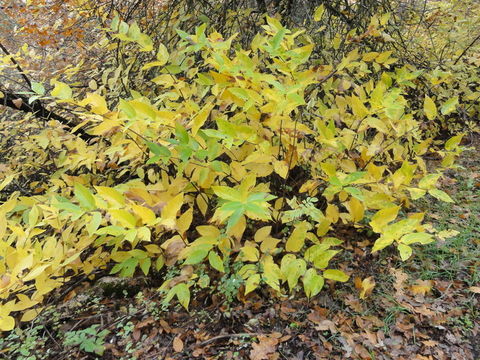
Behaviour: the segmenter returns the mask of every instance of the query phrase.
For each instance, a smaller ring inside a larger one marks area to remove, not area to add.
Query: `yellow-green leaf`
[[[260,280],[260,274],[253,274],[246,280],[245,285],[245,295],[246,295],[252,291],[253,291],[259,286]]]
[[[319,6],[315,9],[314,16],[314,21],[316,22],[320,21],[324,13],[325,9],[325,8],[323,4]]]
[[[451,203],[455,202],[454,201],[448,194],[441,190],[437,189],[432,189],[428,191],[429,194],[438,199],[445,202]]]
[[[95,199],[93,195],[89,189],[82,185],[78,183],[77,182],[74,186],[74,192],[75,196],[79,201],[80,205],[89,210],[95,208]]]
[[[428,96],[426,96],[424,100],[424,111],[428,119],[431,120],[435,119],[437,115],[437,109],[435,104],[433,100]]]
[[[209,262],[212,267],[218,271],[223,272],[225,272],[223,261],[219,255],[213,251],[210,251],[208,257]]]
[[[202,127],[208,118],[212,109],[213,109],[214,105],[214,103],[207,103],[193,119],[192,122],[192,131],[191,129],[192,136],[195,136],[200,128]]]
[[[398,248],[400,255],[401,259],[404,261],[406,261],[412,254],[412,249],[410,246],[400,243],[402,244],[399,244],[397,248]]]
[[[95,186],[95,188],[98,194],[112,205],[117,207],[121,207],[125,204],[125,200],[124,196],[120,192],[115,189],[109,187],[99,186]]]
[[[404,235],[399,241],[401,243],[406,245],[410,245],[415,243],[426,244],[433,242],[433,235],[426,233],[421,233],[415,232],[417,233],[412,233]]]
[[[165,45],[161,44],[160,43],[157,54],[156,56],[159,63],[159,66],[166,64],[169,58],[169,53]]]
[[[342,282],[347,282],[350,276],[344,273],[343,271],[335,269],[328,269],[323,272],[323,274],[324,278],[332,280]]]
[[[51,95],[58,98],[62,100],[67,100],[72,98],[72,91],[70,87],[66,84],[62,82],[56,81],[55,86],[51,93]]]
[[[457,96],[456,96],[449,99],[443,104],[441,108],[441,112],[443,115],[447,115],[454,111],[455,110],[457,106],[459,101],[459,97]]]
[[[129,212],[125,210],[121,209],[110,209],[109,212],[112,218],[115,220],[123,226],[127,228],[132,228],[136,227],[136,218]]]
[[[323,287],[324,283],[324,278],[320,275],[319,275],[315,269],[311,268],[305,272],[305,273],[302,280],[304,285],[304,290],[307,297],[308,298],[310,298],[316,295],[320,292]]]

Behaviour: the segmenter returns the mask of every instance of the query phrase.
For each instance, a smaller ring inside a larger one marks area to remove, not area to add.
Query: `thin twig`
[[[219,340],[236,337],[254,337],[259,336],[264,334],[254,333],[239,333],[237,334],[227,334],[219,335],[199,343],[193,344],[193,347],[202,347],[218,340]]]

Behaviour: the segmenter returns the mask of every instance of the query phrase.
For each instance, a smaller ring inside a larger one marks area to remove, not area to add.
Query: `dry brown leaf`
[[[427,341],[422,341],[423,344],[428,347],[436,347],[439,343],[437,341],[431,340],[425,340]]]
[[[473,287],[469,287],[468,290],[474,293],[479,294],[480,294],[480,287],[476,286],[471,286]]]
[[[173,343],[173,348],[175,352],[179,352],[183,351],[184,345],[182,340],[181,340],[179,336],[178,336],[174,338]]]
[[[20,99],[16,99],[12,100],[13,104],[19,109],[21,109],[23,102],[23,100],[19,98]]]
[[[252,343],[252,349],[250,353],[250,360],[267,360],[271,357],[268,356],[275,353],[277,345],[279,341],[277,338],[269,336],[260,335],[258,338],[260,343]]]

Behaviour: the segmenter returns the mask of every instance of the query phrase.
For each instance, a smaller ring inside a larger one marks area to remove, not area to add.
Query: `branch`
[[[24,71],[13,57],[5,46],[1,43],[0,42],[0,47],[6,55],[10,56],[10,58],[11,62],[15,65],[18,71],[27,84],[29,89],[32,89],[32,84],[28,77],[26,75]]]
[[[40,119],[47,120],[53,119],[58,121],[64,125],[69,129],[72,129],[77,125],[70,120],[52,111],[47,110],[40,101],[36,101],[29,105],[29,100],[26,96],[9,92],[3,91],[3,98],[0,99],[0,104],[18,111],[22,111],[28,113],[32,113],[36,117]],[[86,133],[82,127],[71,133],[79,136],[81,138],[86,141],[87,141],[96,137]]]
[[[458,62],[466,53],[474,44],[476,41],[480,39],[480,33],[464,50],[458,57],[455,61],[454,64],[455,66]]]

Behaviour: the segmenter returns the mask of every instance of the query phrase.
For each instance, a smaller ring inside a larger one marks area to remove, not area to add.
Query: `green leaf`
[[[362,192],[360,189],[353,187],[345,187],[344,190],[354,197],[361,201],[364,201],[364,197]]]
[[[45,90],[44,86],[40,83],[36,82],[31,82],[32,86],[31,87],[34,92],[39,95],[43,95],[45,94]]]
[[[438,199],[445,202],[451,203],[455,202],[454,201],[448,194],[441,190],[437,189],[432,189],[428,191],[429,194]]]
[[[166,157],[170,157],[171,155],[171,153],[169,149],[168,148],[157,143],[151,142],[147,142],[147,145],[151,152],[156,155],[159,156]]]
[[[362,171],[358,172],[355,172],[351,173],[344,178],[341,183],[343,185],[349,185],[364,177],[367,173],[368,172]]]
[[[241,218],[244,212],[244,208],[242,207],[234,211],[234,212],[229,218],[228,223],[227,221],[227,226],[226,228],[227,232],[236,225]]]
[[[278,31],[272,39],[271,43],[272,49],[273,50],[275,51],[276,50],[280,47],[282,41],[286,33],[286,29],[282,28],[282,29]]]
[[[120,272],[120,276],[123,277],[132,277],[138,264],[139,260],[135,257],[131,257],[118,264],[116,264],[112,269],[110,274],[114,274]]]
[[[343,271],[334,269],[328,269],[323,272],[323,274],[324,278],[341,282],[347,282],[350,276],[344,273]]]
[[[74,186],[74,193],[80,204],[80,205],[88,210],[92,210],[96,207],[95,203],[95,199],[91,191],[84,186],[78,183],[77,182]]]
[[[201,262],[206,258],[208,253],[212,246],[212,245],[208,244],[204,244],[202,244],[207,246],[205,246],[199,245],[201,246],[195,246],[191,252],[189,252],[189,254],[184,263],[184,265],[190,265],[197,264]]]

